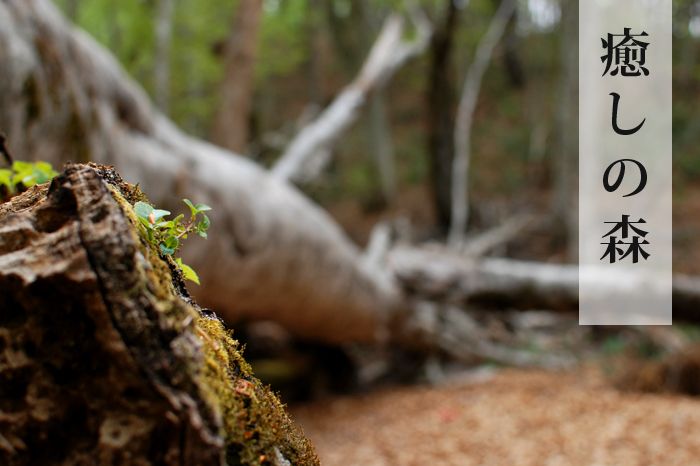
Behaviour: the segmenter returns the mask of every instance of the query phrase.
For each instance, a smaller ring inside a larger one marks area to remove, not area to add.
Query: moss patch
[[[214,416],[220,420],[223,437],[226,445],[226,460],[229,465],[242,464],[277,464],[282,457],[294,465],[307,465],[318,464],[318,460],[311,445],[299,428],[289,418],[283,405],[271,390],[254,377],[250,366],[243,357],[237,341],[232,338],[232,334],[216,316],[204,314],[188,294],[179,268],[169,256],[161,256],[155,247],[141,237],[137,219],[133,209],[133,202],[148,201],[139,188],[124,182],[111,168],[92,165],[106,182],[112,195],[133,227],[134,242],[138,245],[145,260],[140,267],[143,278],[142,284],[159,304],[158,308],[167,327],[173,326],[181,331],[187,328],[200,340],[203,358],[191,358],[188,370],[193,374],[202,398],[206,401]]]

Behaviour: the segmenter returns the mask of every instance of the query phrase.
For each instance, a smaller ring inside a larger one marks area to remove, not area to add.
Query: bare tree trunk
[[[48,0],[11,0],[0,3],[0,52],[5,58],[0,76],[0,123],[17,158],[46,160],[58,163],[73,159],[88,159],[117,166],[125,177],[144,186],[153,202],[174,211],[180,209],[174,199],[186,197],[215,206],[209,240],[192,244],[185,252],[185,260],[198,270],[203,283],[193,291],[200,303],[213,308],[231,322],[244,318],[267,318],[279,321],[294,333],[326,341],[376,341],[386,335],[388,321],[405,305],[393,278],[383,270],[365,264],[359,252],[327,214],[289,184],[272,176],[246,159],[184,135],[172,123],[152,108],[143,91],[133,82],[106,51],[85,34],[73,30]]]
[[[451,243],[456,244],[463,241],[469,217],[469,170],[471,153],[471,134],[473,123],[473,119],[480,91],[482,78],[490,62],[494,50],[501,38],[509,21],[515,10],[517,3],[513,0],[503,0],[493,18],[486,33],[479,43],[474,60],[468,71],[465,79],[457,113],[454,136],[455,142],[455,157],[452,170],[452,212],[449,239]]]
[[[225,67],[224,76],[220,89],[220,103],[214,119],[212,134],[212,141],[224,148],[236,152],[244,152],[249,139],[250,119],[252,109],[255,79],[255,66],[258,50],[258,34],[262,13],[262,0],[240,0],[233,25],[224,49],[224,57]]]
[[[552,203],[554,216],[562,226],[564,235],[567,241],[568,251],[568,257],[574,262],[578,260],[578,211],[577,206],[578,186],[577,182],[578,164],[578,21],[578,3],[572,0],[563,0],[562,5],[562,17],[561,32],[562,36],[560,54],[563,65],[563,70],[561,78],[558,118],[558,149],[553,159],[553,171],[555,182]]]
[[[172,29],[174,9],[174,0],[158,0],[156,18],[156,43],[154,73],[154,85],[155,103],[162,112],[167,115],[169,111],[170,83],[170,53],[172,38]]]
[[[430,159],[431,182],[433,197],[440,233],[447,234],[450,225],[451,213],[451,204],[452,167],[454,156],[454,100],[455,88],[453,77],[454,72],[452,58],[459,13],[456,0],[450,0],[447,5],[444,19],[432,38],[430,46],[430,63],[427,98],[428,151]]]

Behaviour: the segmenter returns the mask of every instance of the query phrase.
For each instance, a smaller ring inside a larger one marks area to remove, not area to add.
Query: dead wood
[[[553,264],[515,260],[504,258],[476,258],[456,253],[453,249],[435,245],[431,247],[417,247],[397,246],[388,253],[387,262],[394,275],[408,293],[426,299],[462,305],[472,305],[502,309],[545,309],[567,311],[576,311],[578,307],[579,269],[577,265],[565,264]],[[700,279],[676,274],[673,280],[673,304],[674,320],[700,321]],[[615,276],[600,274],[589,277],[592,282],[605,286],[606,281],[615,280]]]
[[[141,238],[131,204],[142,197],[139,190],[123,182],[113,170],[94,165],[70,165],[50,184],[35,186],[0,206],[0,463],[6,465],[151,465],[285,464],[318,464],[311,446],[287,416],[277,398],[254,377],[228,332],[213,314],[203,312],[188,295],[178,269]]]

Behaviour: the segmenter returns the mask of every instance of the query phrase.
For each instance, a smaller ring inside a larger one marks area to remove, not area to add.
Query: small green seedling
[[[207,239],[207,231],[210,225],[210,220],[204,212],[210,211],[211,207],[204,204],[193,204],[189,199],[182,199],[190,211],[190,217],[188,221],[184,221],[185,215],[181,213],[171,220],[166,219],[171,212],[155,208],[149,204],[140,201],[135,203],[134,209],[146,238],[152,245],[156,246],[161,254],[165,256],[172,256],[179,248],[182,240],[187,238],[189,234],[193,233]],[[194,270],[182,262],[182,258],[174,258],[176,263],[182,271],[185,278],[199,284],[199,278]]]
[[[11,168],[0,169],[0,185],[4,192],[2,197],[10,197],[34,185],[44,183],[51,180],[58,174],[48,162],[35,162],[13,161]]]

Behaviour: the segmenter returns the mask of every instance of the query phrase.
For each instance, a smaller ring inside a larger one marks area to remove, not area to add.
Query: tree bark
[[[191,465],[260,464],[264,456],[273,464],[319,464],[311,446],[289,419],[275,396],[254,377],[226,330],[214,315],[204,314],[186,293],[179,270],[171,259],[161,258],[156,248],[143,240],[130,203],[143,197],[138,189],[126,184],[112,169],[99,166],[70,165],[49,184],[35,186],[0,206],[0,463],[7,465],[129,465],[136,464]]]
[[[58,164],[70,160],[87,160],[116,165],[125,178],[148,188],[150,198],[160,207],[178,210],[177,197],[185,197],[214,206],[209,240],[190,245],[184,252],[185,261],[198,270],[203,285],[193,292],[202,305],[216,309],[230,323],[246,318],[274,319],[298,335],[330,342],[375,341],[386,336],[387,323],[405,304],[392,277],[380,268],[366,266],[359,253],[329,216],[286,182],[272,176],[248,160],[182,134],[170,121],[153,109],[142,90],[125,74],[114,59],[88,36],[71,28],[48,0],[10,1],[0,2],[0,55],[4,67],[0,77],[0,127],[5,131],[16,159],[43,159]]]
[[[560,57],[564,66],[560,80],[558,117],[557,121],[558,135],[557,143],[558,149],[552,160],[552,171],[555,182],[553,193],[552,208],[555,217],[561,226],[566,240],[569,260],[578,261],[578,186],[577,182],[578,162],[578,55],[572,52],[578,50],[578,3],[571,0],[565,0],[562,5]]]
[[[250,120],[253,101],[255,77],[255,66],[258,50],[258,34],[262,13],[262,0],[240,0],[232,28],[224,48],[224,76],[220,89],[220,103],[214,119],[212,134],[212,141],[222,147],[235,152],[244,152],[249,141]]]
[[[442,26],[436,29],[430,44],[430,64],[427,95],[428,135],[428,151],[430,159],[431,181],[433,197],[440,232],[446,235],[449,230],[451,215],[451,205],[452,165],[454,157],[454,109],[455,87],[453,75],[452,51],[454,47],[454,38],[458,22],[459,11],[456,0],[449,0]]]

